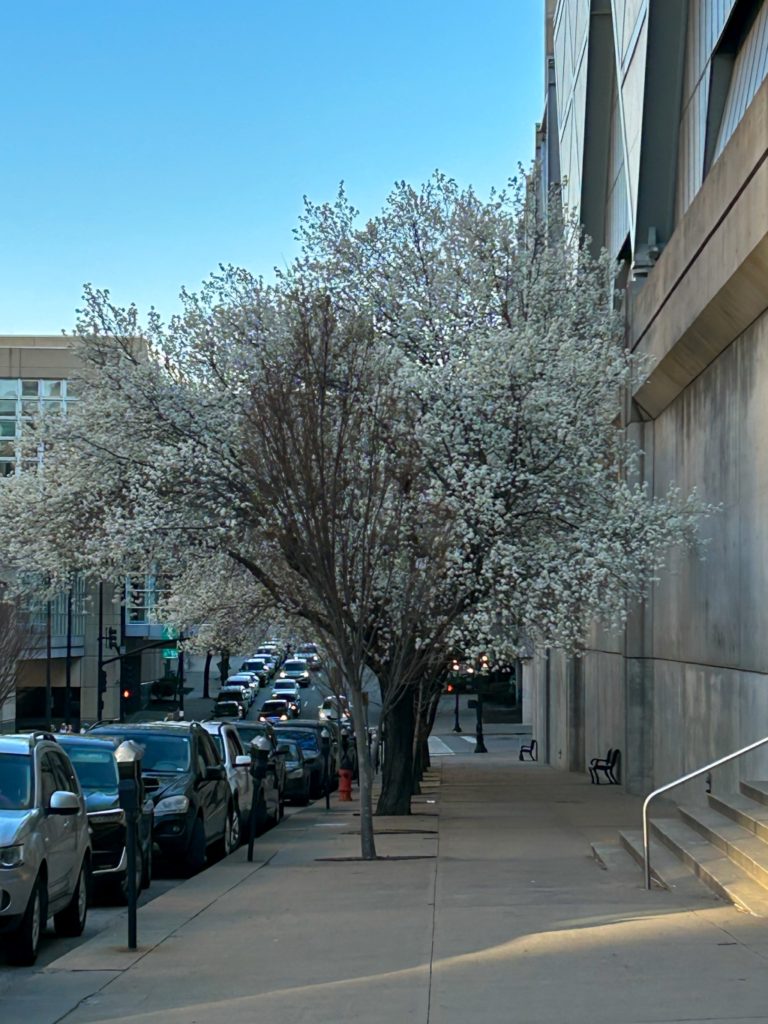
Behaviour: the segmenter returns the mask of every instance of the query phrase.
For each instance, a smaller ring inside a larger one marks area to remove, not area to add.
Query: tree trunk
[[[413,786],[413,739],[415,723],[413,694],[407,688],[388,710],[385,717],[385,750],[382,768],[382,787],[377,806],[377,815],[407,815],[411,813],[410,804]]]
[[[204,667],[203,680],[203,698],[210,699],[210,691],[209,687],[210,681],[210,668],[213,655],[213,651],[207,650],[206,659]]]
[[[369,747],[365,724],[365,715],[362,699],[362,695],[360,693],[353,695],[352,714],[355,732],[359,780],[361,855],[364,860],[372,860],[377,858],[373,825],[372,790],[373,773],[371,766]]]

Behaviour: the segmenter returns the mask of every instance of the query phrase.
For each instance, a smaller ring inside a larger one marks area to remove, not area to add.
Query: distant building
[[[654,361],[650,374],[638,380],[628,403],[628,427],[643,451],[642,476],[657,494],[674,481],[686,492],[696,487],[704,499],[722,505],[722,513],[704,524],[706,560],[677,553],[646,608],[634,613],[620,638],[596,631],[586,657],[576,660],[541,652],[526,666],[524,690],[527,711],[544,757],[554,765],[582,772],[591,757],[621,747],[624,781],[633,792],[645,792],[768,733],[768,458],[768,173],[768,2],[757,0],[547,0],[547,77],[544,115],[535,135],[542,203],[551,187],[577,212],[596,248],[605,246],[623,267],[628,347]],[[725,768],[720,778],[733,785],[739,777],[768,777],[768,755],[762,752]],[[699,784],[687,797],[702,798],[704,786]]]
[[[83,721],[95,721],[99,710],[98,683],[98,587],[77,578],[71,592],[61,593],[50,603],[39,603],[30,608],[31,634],[25,655],[18,668],[15,698],[0,708],[0,731],[62,723],[67,718],[77,727]],[[36,466],[42,454],[25,442],[25,424],[42,411],[65,413],[78,398],[74,377],[79,363],[66,337],[0,336],[0,476],[11,475]],[[107,685],[103,697],[103,717],[119,716],[121,688],[135,695],[133,702],[140,702],[141,684],[162,676],[169,664],[161,649],[138,652],[137,648],[164,635],[154,616],[160,586],[153,576],[127,581],[124,595],[106,584],[103,588],[103,635],[102,654],[104,661],[124,653],[122,661],[111,661],[105,668]],[[52,723],[46,722],[46,689],[50,678]],[[114,647],[108,646],[108,630],[113,629]]]

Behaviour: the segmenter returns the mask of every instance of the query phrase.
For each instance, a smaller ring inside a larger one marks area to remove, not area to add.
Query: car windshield
[[[286,661],[283,666],[283,670],[287,672],[299,671],[302,672],[306,671],[306,662],[299,660],[295,660],[291,661]]]
[[[86,744],[78,745],[67,744],[65,748],[75,768],[78,779],[83,789],[87,791],[95,791],[113,794],[117,794],[119,781],[117,766],[114,755],[108,750],[98,749]]]
[[[32,764],[30,755],[23,755],[0,753],[0,810],[28,810],[32,804]]]
[[[284,729],[279,729],[279,737],[288,736],[296,741],[300,747],[304,750],[315,752],[319,752],[319,745],[317,737],[313,732],[303,732]]]
[[[110,734],[122,740],[132,740],[142,747],[143,751],[141,762],[141,771],[166,772],[183,772],[189,769],[190,758],[188,737],[157,733],[153,734],[136,731],[121,731]]]

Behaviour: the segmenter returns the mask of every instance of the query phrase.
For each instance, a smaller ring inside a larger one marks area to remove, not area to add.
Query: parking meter
[[[138,895],[136,881],[138,820],[142,802],[143,786],[141,772],[142,747],[133,741],[127,740],[120,744],[115,751],[119,777],[119,803],[125,815],[126,827],[127,887],[128,917],[128,949],[137,949],[137,903]]]
[[[262,784],[267,772],[271,747],[269,741],[263,736],[258,736],[250,743],[251,761],[251,774],[253,781],[253,788],[249,822],[248,861],[253,862],[253,849],[257,828],[257,821],[259,800],[262,790]]]

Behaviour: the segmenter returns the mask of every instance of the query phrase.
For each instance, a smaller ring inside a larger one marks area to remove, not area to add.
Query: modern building
[[[154,614],[161,583],[151,575],[127,581],[124,592],[109,585],[87,585],[77,578],[71,590],[56,595],[51,602],[33,603],[30,609],[30,634],[18,666],[15,697],[0,706],[0,732],[48,724],[46,711],[48,691],[52,723],[94,721],[101,710],[103,717],[118,717],[122,690],[133,695],[138,703],[141,685],[163,676],[173,665],[173,640],[163,647],[143,649],[163,636]],[[66,337],[0,336],[0,477],[32,469],[43,455],[25,445],[25,425],[41,411],[65,413],[78,398],[76,378],[79,360]],[[99,699],[99,654],[105,671],[105,686],[101,703]]]
[[[595,247],[606,247],[622,266],[628,347],[652,363],[636,382],[627,403],[628,428],[643,450],[642,476],[659,495],[673,482],[722,508],[703,524],[706,557],[676,553],[647,605],[634,611],[620,637],[595,630],[588,652],[580,660],[542,651],[525,667],[524,703],[542,754],[552,765],[584,772],[591,757],[621,748],[623,781],[632,792],[644,793],[768,733],[768,461],[765,456],[768,412],[768,0],[547,0],[547,86],[544,115],[535,135],[542,204],[552,186],[580,218]],[[721,785],[735,785],[739,778],[768,778],[768,754],[757,752],[720,770]],[[685,799],[704,800],[704,784],[689,784]]]

